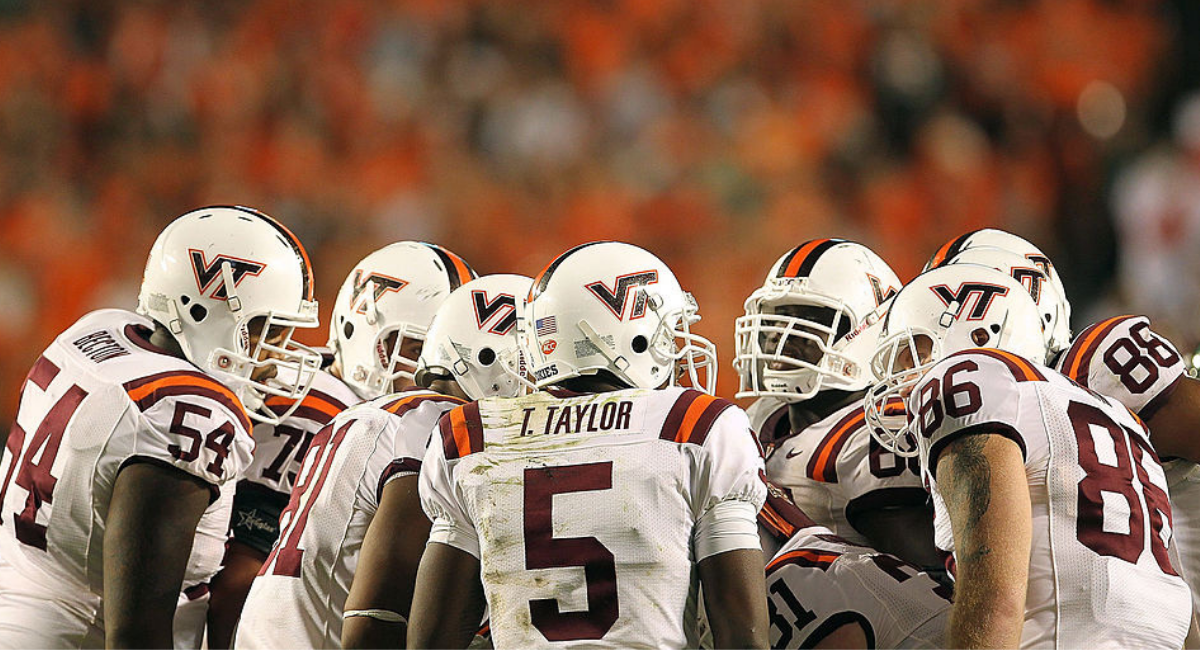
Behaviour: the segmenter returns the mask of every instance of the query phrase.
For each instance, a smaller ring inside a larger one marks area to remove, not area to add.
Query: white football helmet
[[[873,381],[869,366],[877,341],[879,321],[884,303],[902,286],[894,272],[877,254],[861,244],[839,239],[815,239],[793,249],[776,261],[763,285],[745,301],[745,315],[735,321],[736,356],[733,364],[740,377],[739,398],[769,395],[791,402],[809,399],[824,389],[863,390]]]
[[[518,275],[499,274],[480,277],[454,290],[439,309],[429,328],[421,354],[417,362],[416,384],[427,387],[436,376],[452,377],[472,400],[493,397],[517,397],[533,385],[525,377],[525,366],[520,347],[518,322],[524,309],[524,302],[533,284],[532,278]]]
[[[879,381],[869,391],[865,399],[866,417],[870,432],[884,447],[904,457],[917,454],[916,437],[908,435],[909,427],[885,413],[887,404],[897,398],[905,398],[926,371],[946,356],[965,349],[984,347],[998,349],[1037,361],[1045,358],[1045,341],[1039,309],[1024,286],[1005,273],[989,267],[971,264],[953,264],[925,272],[906,285],[895,297],[884,319],[878,348],[872,359],[872,370]]]
[[[690,294],[682,290],[673,272],[652,253],[631,244],[607,241],[580,245],[558,256],[534,281],[526,306],[525,343],[537,387],[543,387],[569,378],[607,371],[632,387],[657,388],[666,384],[674,385],[685,374],[691,387],[713,393],[716,383],[716,348],[711,342],[689,330],[699,319],[697,304]]]
[[[1024,238],[999,229],[987,228],[969,232],[947,242],[935,253],[925,265],[925,271],[952,263],[964,252],[976,248],[987,247],[1003,249],[1024,258],[1034,267],[1041,270],[1048,279],[1050,290],[1047,294],[1035,297],[1039,305],[1055,312],[1051,320],[1047,322],[1050,329],[1047,336],[1050,346],[1047,357],[1051,357],[1070,345],[1071,337],[1070,323],[1071,309],[1064,286],[1055,266],[1042,251]],[[1048,304],[1042,301],[1048,298],[1052,301]]]
[[[306,251],[294,235],[269,216],[250,208],[235,206],[213,206],[192,211],[177,218],[162,231],[149,253],[139,296],[138,312],[165,327],[175,338],[187,359],[228,385],[238,395],[253,419],[276,424],[291,412],[275,415],[262,407],[266,394],[282,396],[300,403],[322,362],[319,353],[292,340],[294,327],[310,328],[318,326],[318,306],[313,297],[313,277]],[[279,342],[268,342],[268,332],[283,335]],[[252,335],[258,335],[252,349]],[[251,378],[272,375],[257,381]]]
[[[401,355],[405,339],[424,340],[435,313],[452,291],[475,278],[475,273],[460,257],[439,246],[420,242],[405,241],[391,244],[364,257],[348,275],[339,291],[333,310],[328,346],[341,370],[342,378],[362,399],[367,400],[392,392],[393,380],[404,377],[411,380],[417,367],[416,361]]]

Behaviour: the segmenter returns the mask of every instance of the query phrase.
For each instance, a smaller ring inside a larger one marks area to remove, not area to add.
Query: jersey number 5
[[[612,461],[598,463],[540,468],[527,468],[524,473],[524,512],[525,562],[527,570],[569,567],[583,567],[586,581],[588,610],[573,612],[562,612],[556,599],[536,599],[529,602],[532,623],[550,642],[601,639],[617,621],[619,613],[614,556],[596,537],[557,538],[553,536],[553,498],[555,494],[612,489]]]

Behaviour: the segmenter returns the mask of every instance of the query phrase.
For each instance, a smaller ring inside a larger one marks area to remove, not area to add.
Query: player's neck
[[[833,413],[852,403],[862,401],[866,391],[856,391],[826,390],[807,400],[790,404],[788,414],[789,422],[792,432],[797,432],[824,419]]]
[[[569,378],[553,385],[571,392],[585,394],[609,392],[629,389],[630,387],[607,373],[599,373],[592,375],[586,375]]]

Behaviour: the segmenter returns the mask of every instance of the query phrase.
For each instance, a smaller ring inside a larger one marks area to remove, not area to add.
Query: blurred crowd
[[[1196,3],[1143,0],[466,0],[211,0],[201,3],[137,0],[1,0],[0,5],[0,427],[11,418],[24,372],[51,337],[83,313],[100,306],[134,307],[144,256],[160,228],[177,215],[204,204],[233,202],[257,207],[284,221],[308,245],[327,303],[356,259],[392,240],[436,241],[465,257],[479,271],[536,274],[554,255],[577,243],[602,237],[632,241],[659,253],[696,295],[705,319],[698,329],[719,343],[726,394],[737,383],[730,368],[733,318],[776,256],[810,237],[839,235],[873,246],[907,281],[941,242],[968,229],[997,225],[1029,238],[1058,262],[1081,326],[1092,308],[1134,309],[1164,318],[1186,348],[1200,343],[1200,137],[1200,105],[1180,101],[1197,77]]]

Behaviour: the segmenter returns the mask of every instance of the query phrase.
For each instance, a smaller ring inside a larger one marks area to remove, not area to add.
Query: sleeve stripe
[[[482,451],[484,447],[483,440],[483,429],[477,402],[472,402],[465,405],[455,408],[442,418],[439,424],[443,439],[447,459],[463,458],[470,454]]]
[[[1082,385],[1086,385],[1087,371],[1098,344],[1106,335],[1122,321],[1133,316],[1124,315],[1111,318],[1091,326],[1077,337],[1076,342],[1068,352],[1063,364],[1063,372],[1071,379]]]
[[[41,355],[32,367],[26,379],[33,383],[44,391],[48,389],[49,385],[60,372],[60,368],[46,357]]]
[[[703,445],[714,422],[732,404],[726,400],[706,395],[693,402],[685,416],[684,421],[675,438],[675,442]]]
[[[1029,361],[1021,357],[1003,350],[991,348],[976,348],[964,352],[967,354],[978,353],[998,360],[1004,363],[1018,382],[1037,381],[1046,381],[1045,375],[1041,372]]]
[[[674,441],[677,437],[676,433],[683,421],[684,417],[690,406],[694,401],[704,394],[699,391],[690,389],[684,391],[677,399],[664,421],[660,434],[660,438],[664,440]]]
[[[376,503],[380,502],[382,498],[382,492],[388,482],[394,477],[400,474],[420,474],[422,462],[411,458],[400,458],[392,460],[381,474],[377,485],[376,496]]]
[[[168,371],[128,382],[123,385],[131,400],[144,412],[166,396],[196,395],[212,399],[220,403],[235,415],[246,431],[251,430],[251,423],[239,399],[226,387],[210,377],[199,372],[185,371]]]
[[[801,566],[826,570],[840,557],[839,553],[828,551],[821,551],[806,549],[801,549],[789,552],[777,557],[767,565],[766,570],[769,573],[783,564],[796,564]]]
[[[772,507],[771,503],[767,502],[763,506],[758,515],[759,523],[769,529],[777,539],[784,540],[789,539],[795,531],[795,527],[791,525],[786,521]]]

